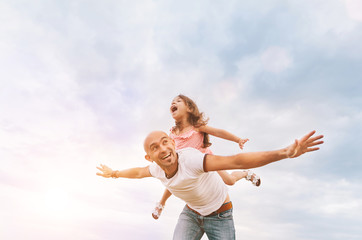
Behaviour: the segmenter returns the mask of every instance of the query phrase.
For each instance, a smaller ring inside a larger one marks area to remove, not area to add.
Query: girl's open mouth
[[[176,111],[177,111],[178,107],[177,109],[177,106],[173,105],[172,107],[171,105],[171,111],[172,113]]]

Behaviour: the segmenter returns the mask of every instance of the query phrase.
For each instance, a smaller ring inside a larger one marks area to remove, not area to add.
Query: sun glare
[[[59,216],[66,215],[68,211],[70,200],[69,194],[65,191],[62,189],[55,189],[57,188],[49,190],[45,192],[43,205],[45,213],[51,214],[54,216]]]

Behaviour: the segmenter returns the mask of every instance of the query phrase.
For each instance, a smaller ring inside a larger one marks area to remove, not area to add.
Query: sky
[[[124,239],[170,239],[184,203],[175,197],[170,198],[159,220],[154,220],[150,214],[165,188],[157,179],[108,179],[96,176],[96,165],[105,164],[114,169],[148,166],[142,144],[148,132],[158,129],[168,132],[174,123],[169,111],[172,98],[181,93],[192,98],[209,119],[209,126],[223,129],[250,140],[241,152],[236,143],[211,137],[212,151],[217,155],[230,155],[245,152],[280,149],[312,130],[325,136],[320,150],[295,159],[288,159],[252,170],[263,179],[259,189],[243,179],[228,189],[234,206],[234,219],[237,239],[310,240],[362,239],[362,169],[360,140],[362,136],[362,0],[316,0],[294,1],[278,0],[182,1],[150,0],[131,1],[33,0],[0,0],[0,239],[8,240],[33,239],[107,240]]]

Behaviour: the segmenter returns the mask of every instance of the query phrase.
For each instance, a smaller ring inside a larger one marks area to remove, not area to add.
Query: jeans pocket
[[[223,219],[224,219],[232,218],[232,209],[225,211],[218,214],[218,218]]]

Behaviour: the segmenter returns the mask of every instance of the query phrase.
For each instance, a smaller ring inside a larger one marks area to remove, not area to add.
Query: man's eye
[[[157,149],[157,147],[153,147],[152,146],[151,151],[156,151]]]

